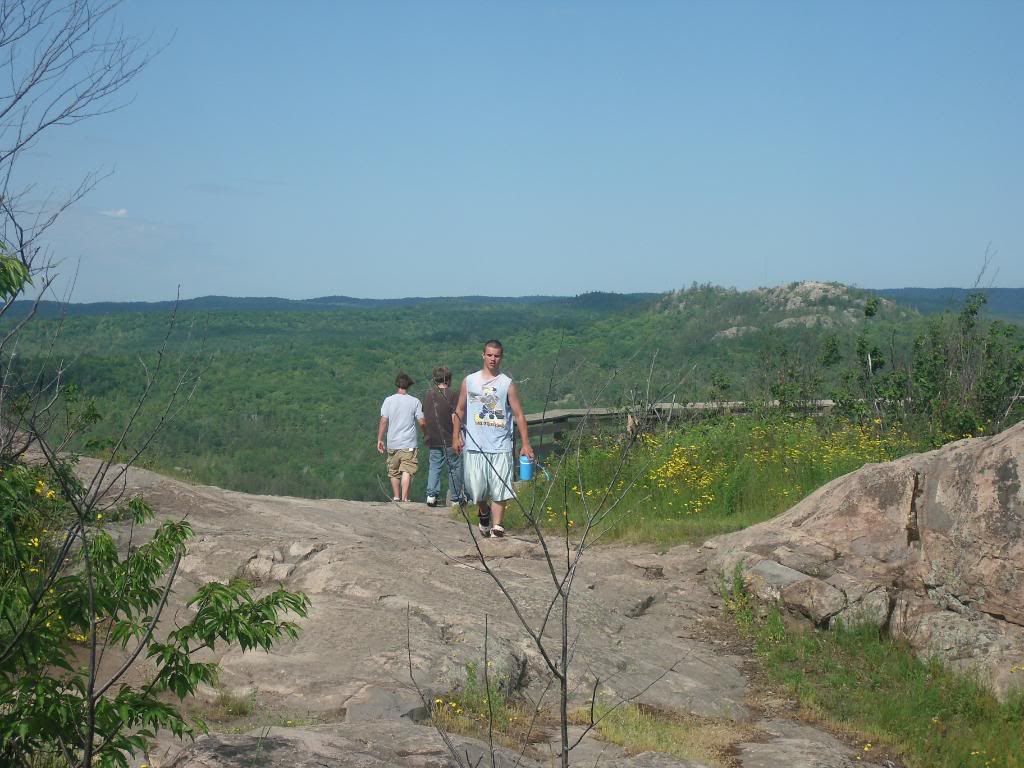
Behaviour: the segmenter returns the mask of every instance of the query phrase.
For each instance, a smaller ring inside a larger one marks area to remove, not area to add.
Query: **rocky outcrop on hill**
[[[831,317],[826,314],[819,313],[785,318],[775,323],[774,327],[779,328],[806,327],[811,328],[816,327],[829,328],[835,325],[835,321]]]
[[[839,621],[868,621],[887,628],[925,655],[937,655],[954,664],[984,670],[999,693],[1024,684],[1024,491],[1024,422],[994,437],[956,441],[938,450],[879,465],[870,465],[833,481],[775,519],[706,543],[713,573],[729,577],[739,568],[748,587],[761,599],[780,602],[789,611],[824,627]]]
[[[837,283],[826,283],[815,281],[802,281],[779,286],[758,288],[751,292],[761,298],[766,306],[792,312],[798,311],[828,303],[845,303],[852,302],[856,306],[864,307],[864,299],[851,299],[849,288]]]
[[[717,332],[713,335],[712,340],[730,339],[737,338],[744,335],[757,332],[759,329],[754,326],[733,326]]]
[[[902,319],[914,313],[899,307],[890,300],[873,297],[865,291],[834,283],[806,281],[742,292],[732,288],[695,284],[689,288],[667,293],[655,304],[654,311],[679,318],[680,326],[686,334],[705,330],[709,339],[717,343],[728,343],[743,336],[759,332],[791,331],[806,328],[830,329],[842,334],[863,323],[870,301],[871,313],[886,322]]]

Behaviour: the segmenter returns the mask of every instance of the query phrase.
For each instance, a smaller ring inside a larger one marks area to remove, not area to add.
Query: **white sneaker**
[[[427,506],[432,507],[436,506],[437,502],[437,496],[429,495],[431,496],[427,496],[426,501]]]

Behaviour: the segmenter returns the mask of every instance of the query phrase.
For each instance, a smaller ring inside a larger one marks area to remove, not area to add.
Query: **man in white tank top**
[[[483,537],[504,535],[502,520],[507,501],[514,497],[512,452],[513,448],[513,420],[519,431],[522,455],[535,458],[529,439],[527,425],[515,383],[507,375],[500,373],[503,351],[500,341],[493,339],[485,342],[483,354],[483,369],[463,379],[453,423],[452,448],[463,455],[464,488],[468,496],[476,501],[478,506],[478,529]]]

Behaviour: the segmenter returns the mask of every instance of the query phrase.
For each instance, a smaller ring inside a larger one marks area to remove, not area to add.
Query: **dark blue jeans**
[[[463,496],[463,477],[461,456],[457,454],[450,448],[430,448],[426,493],[428,497],[433,496],[443,501],[440,494],[442,474],[448,477],[450,490],[453,501],[460,501]]]

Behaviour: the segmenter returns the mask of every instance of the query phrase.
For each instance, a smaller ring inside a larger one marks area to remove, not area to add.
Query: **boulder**
[[[712,577],[729,579],[738,567],[749,589],[761,599],[773,601],[823,627],[840,621],[869,621],[906,640],[923,655],[936,654],[955,665],[984,670],[999,694],[1024,683],[1024,675],[1010,673],[1024,662],[1024,496],[1020,487],[1024,469],[1024,422],[992,437],[957,441],[939,449],[884,464],[867,465],[824,486],[775,519],[706,543]]]

